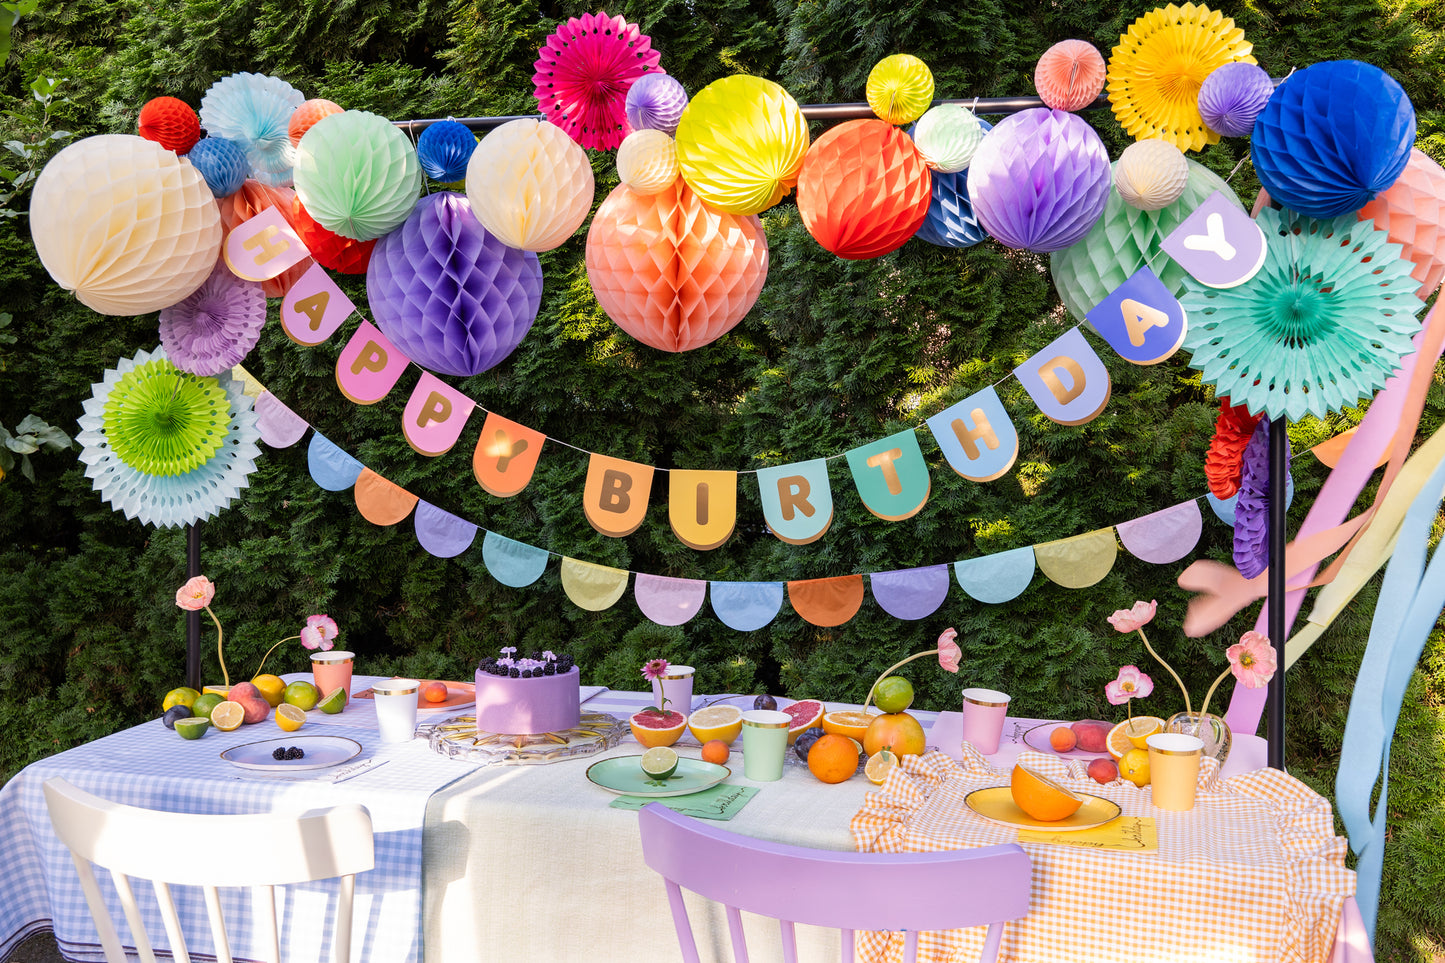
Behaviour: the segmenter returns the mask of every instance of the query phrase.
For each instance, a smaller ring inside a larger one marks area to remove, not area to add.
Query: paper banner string
[[[268,391],[263,391],[257,398],[254,406],[261,440],[272,448],[285,448],[293,445],[301,439],[310,426],[306,421]]]
[[[308,451],[308,467],[312,477],[318,486],[328,491],[339,492],[352,488],[364,468],[362,463],[332,443],[319,432],[313,432]]]
[[[833,627],[846,623],[857,613],[865,596],[862,574],[787,582],[787,590],[790,603],[799,616],[811,624],[821,627]]]
[[[1114,529],[1111,527],[1033,546],[1035,560],[1040,571],[1057,584],[1067,588],[1083,588],[1095,584],[1106,576],[1112,568],[1117,556],[1118,544],[1115,537]]]
[[[561,563],[561,581],[568,599],[580,608],[589,611],[600,611],[608,609],[620,599],[627,589],[629,571],[594,564],[564,557]]]
[[[640,611],[650,620],[660,625],[669,626],[683,625],[699,612],[706,597],[708,582],[701,580],[685,579],[638,573],[634,585],[634,597]]]
[[[539,579],[544,572],[549,556],[548,551],[488,531],[485,535],[483,545],[483,560],[490,574],[504,585],[516,588],[529,586]]]
[[[1181,559],[1194,551],[1202,532],[1202,515],[1196,498],[1166,509],[1115,525],[1119,539],[1127,550],[1141,560],[1155,564],[1167,564]]]
[[[949,588],[950,577],[947,564],[896,571],[872,573],[868,578],[874,599],[885,612],[901,620],[918,620],[933,614],[945,601]]]
[[[368,468],[363,468],[354,485],[353,496],[359,512],[369,521],[378,526],[385,526],[398,523],[410,515],[419,499],[401,487],[377,474]]]
[[[415,534],[419,544],[433,556],[441,558],[453,558],[465,552],[472,544],[478,530],[478,526],[443,510],[423,500],[419,500],[415,512]]]
[[[709,600],[714,613],[723,624],[738,631],[753,631],[769,624],[780,611],[784,596],[784,584],[780,582],[715,582],[709,584]]]
[[[990,604],[1000,604],[1011,600],[1021,594],[1031,582],[1035,571],[1035,559],[1033,546],[1016,549],[972,559],[954,562],[954,577],[966,594],[978,601]]]

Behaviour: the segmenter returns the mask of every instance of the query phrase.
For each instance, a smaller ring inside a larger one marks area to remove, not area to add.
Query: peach
[[[1087,768],[1088,775],[1096,781],[1102,784],[1106,784],[1115,781],[1119,775],[1118,766],[1112,758],[1096,758],[1091,761]]]
[[[1051,747],[1058,752],[1067,752],[1074,749],[1078,740],[1072,729],[1061,725],[1052,730],[1049,739]]]
[[[1106,752],[1108,735],[1111,727],[1103,722],[1089,720],[1072,723],[1071,728],[1077,738],[1077,747],[1083,751],[1094,752]]]
[[[449,695],[448,688],[445,683],[438,681],[431,681],[422,687],[422,695],[425,700],[430,703],[437,703],[446,701]]]

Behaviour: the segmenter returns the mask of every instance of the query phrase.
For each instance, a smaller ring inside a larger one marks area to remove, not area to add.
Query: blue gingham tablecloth
[[[351,960],[379,963],[412,963],[421,959],[422,837],[427,801],[434,791],[474,771],[472,766],[439,756],[420,740],[399,744],[379,743],[373,704],[355,699],[341,715],[327,715],[313,710],[298,733],[285,734],[270,720],[227,733],[212,729],[200,740],[186,741],[155,720],[33,763],[0,788],[0,847],[5,871],[0,874],[0,961],[28,936],[51,927],[66,958],[103,963],[104,957],[69,853],[53,834],[41,788],[45,780],[58,775],[89,792],[121,803],[164,811],[217,814],[302,811],[356,801],[369,809],[375,834],[375,869],[358,876]],[[234,746],[275,738],[297,739],[317,735],[345,736],[361,744],[362,752],[344,767],[280,774],[239,769],[220,759],[219,752]],[[288,887],[281,915],[283,959],[308,962],[332,959],[326,927],[315,925],[334,911],[335,881]],[[249,890],[221,890],[233,952],[237,960],[262,960],[252,927]],[[206,913],[199,891],[177,890],[178,909],[193,958],[214,958]],[[149,884],[136,887],[151,940],[165,947],[165,931]],[[226,861],[265,859],[265,853],[234,853],[220,837],[211,851],[195,853],[195,859],[215,862],[223,879]],[[123,943],[131,942],[107,872],[97,876],[110,896]],[[356,677],[353,691],[371,686],[373,677]],[[341,768],[356,772],[342,781],[332,781]]]

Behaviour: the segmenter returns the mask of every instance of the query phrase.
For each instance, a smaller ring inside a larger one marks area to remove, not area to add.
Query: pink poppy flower
[[[325,614],[316,614],[308,617],[306,626],[301,629],[299,638],[304,647],[311,650],[320,649],[324,651],[333,649],[334,641],[339,635],[339,630],[335,621]]]
[[[215,586],[209,579],[202,575],[198,575],[188,580],[176,593],[176,605],[186,611],[200,611],[206,608],[213,599],[215,592]]]
[[[1238,643],[1229,647],[1226,654],[1231,666],[1231,670],[1237,680],[1248,688],[1260,688],[1271,680],[1277,669],[1277,658],[1275,650],[1266,636],[1254,631],[1245,632]]]
[[[668,668],[669,664],[667,660],[659,658],[646,662],[642,668],[642,676],[649,681],[654,681],[660,679]]]
[[[961,660],[961,650],[955,641],[957,634],[956,630],[950,626],[938,638],[938,657],[940,665],[943,669],[952,673],[958,673]]]
[[[1112,705],[1124,704],[1132,699],[1146,697],[1152,693],[1153,687],[1152,679],[1133,665],[1126,665],[1120,669],[1117,679],[1106,685],[1106,695]]]
[[[1120,634],[1138,630],[1151,621],[1156,613],[1157,601],[1143,602],[1138,600],[1130,610],[1117,610],[1107,620]]]

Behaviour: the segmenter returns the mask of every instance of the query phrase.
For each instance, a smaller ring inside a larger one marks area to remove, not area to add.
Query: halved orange
[[[687,726],[699,743],[705,744],[713,740],[720,740],[730,746],[742,731],[742,709],[731,705],[718,705],[697,710],[688,717]]]
[[[826,734],[838,734],[848,736],[857,740],[861,743],[875,714],[856,710],[836,710],[823,714],[822,727]]]
[[[1010,789],[1013,800],[1026,814],[1039,821],[1056,821],[1064,819],[1076,812],[1083,804],[1083,800],[1072,791],[1038,772],[1016,764],[1011,775]]]
[[[1138,748],[1145,749],[1147,736],[1163,731],[1164,719],[1153,716],[1138,716],[1115,725],[1109,732],[1106,745],[1111,756],[1117,761],[1131,749]]]

